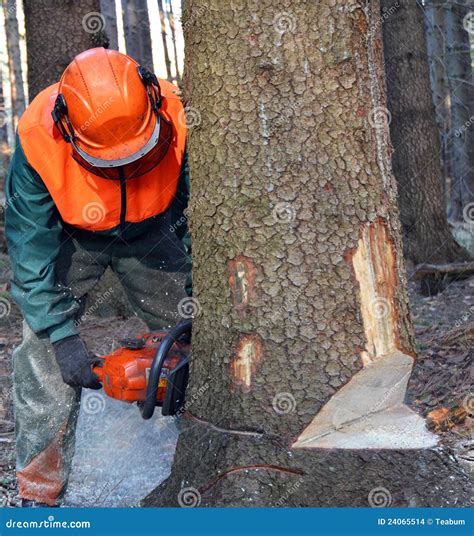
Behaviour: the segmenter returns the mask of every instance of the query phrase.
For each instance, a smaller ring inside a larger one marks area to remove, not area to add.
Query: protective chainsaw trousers
[[[75,430],[80,407],[81,389],[71,388],[63,382],[49,339],[39,337],[24,323],[23,343],[13,352],[13,392],[15,416],[19,495],[23,498],[54,505],[59,503],[65,491],[74,452]],[[86,297],[109,265],[118,277],[133,308],[152,330],[167,328],[180,320],[178,304],[186,295],[184,290],[188,267],[183,245],[170,227],[168,213],[159,216],[147,232],[137,238],[124,240],[116,237],[107,237],[82,231],[70,231],[65,237],[56,266],[57,280],[71,290],[77,301],[83,305]],[[75,318],[85,318],[83,306]]]

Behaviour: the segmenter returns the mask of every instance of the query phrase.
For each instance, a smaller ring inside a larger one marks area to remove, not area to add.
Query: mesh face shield
[[[149,172],[161,162],[165,156],[170,146],[172,138],[173,131],[171,123],[165,119],[158,112],[156,126],[148,142],[137,152],[125,158],[117,160],[104,160],[95,158],[88,154],[79,147],[75,139],[70,139],[73,146],[73,158],[84,168],[91,173],[104,178],[114,180],[127,179],[132,179],[143,175]]]

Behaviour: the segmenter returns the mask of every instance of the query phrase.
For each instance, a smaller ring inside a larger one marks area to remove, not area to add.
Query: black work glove
[[[97,377],[92,371],[92,367],[99,361],[93,355],[89,353],[84,343],[78,335],[74,335],[61,340],[53,344],[54,351],[56,360],[59,366],[63,380],[67,384],[73,387],[84,387],[99,390],[102,386]]]

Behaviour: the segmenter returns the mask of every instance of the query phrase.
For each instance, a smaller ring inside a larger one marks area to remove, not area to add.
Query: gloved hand
[[[99,390],[102,386],[97,377],[92,371],[92,366],[98,362],[97,358],[89,353],[85,344],[78,335],[74,335],[61,340],[53,344],[54,351],[56,360],[59,366],[63,380],[67,384],[73,387],[84,387]]]

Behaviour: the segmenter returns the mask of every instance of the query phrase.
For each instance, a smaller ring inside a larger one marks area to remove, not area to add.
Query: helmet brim
[[[158,113],[156,117],[155,125],[150,137],[142,147],[130,154],[121,158],[100,158],[95,156],[85,149],[81,148],[77,140],[72,140],[72,143],[76,152],[91,166],[101,168],[114,168],[124,166],[132,163],[146,156],[158,143],[160,138],[161,122],[161,117]],[[114,154],[126,154],[127,150],[127,144],[122,144],[122,146],[114,146]]]

